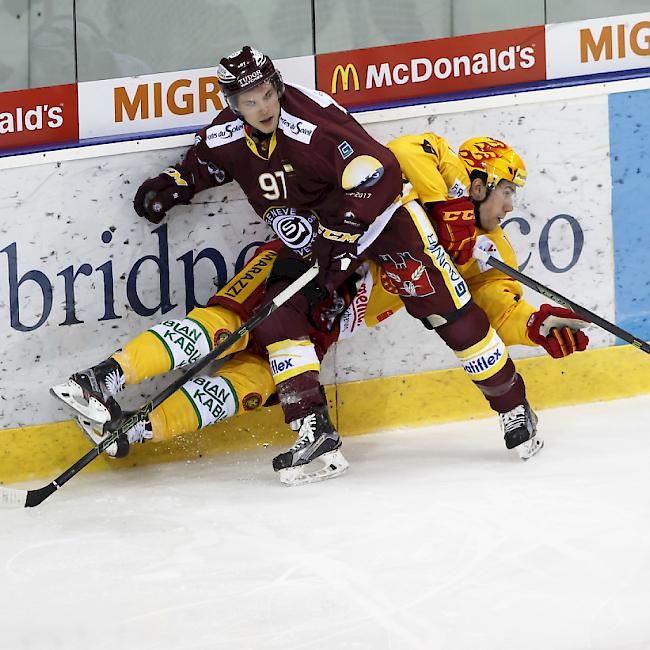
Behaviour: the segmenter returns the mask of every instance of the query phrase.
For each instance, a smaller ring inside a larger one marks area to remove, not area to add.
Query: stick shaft
[[[39,489],[26,491],[0,487],[0,507],[33,507],[39,505],[103,452],[122,434],[126,433],[137,422],[146,419],[151,412],[208,365],[226,352],[236,343],[316,277],[318,273],[317,265],[311,267],[272,300],[260,307],[253,316],[221,343],[200,360],[188,368],[182,376],[170,384],[141,408],[120,421],[117,425],[97,446],[93,448],[49,484]]]
[[[492,256],[485,261],[491,266],[559,304],[574,311],[578,315],[636,347],[642,351],[650,354],[650,345],[646,342],[627,331],[601,317],[593,312],[515,269]]]

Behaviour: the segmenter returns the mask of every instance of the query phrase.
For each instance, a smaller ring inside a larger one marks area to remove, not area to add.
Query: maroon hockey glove
[[[341,226],[337,226],[337,230],[330,229],[320,224],[318,234],[312,245],[312,256],[318,262],[319,268],[318,283],[330,292],[341,284],[355,269],[358,258],[357,243],[364,231],[361,225],[347,218]]]
[[[191,180],[185,178],[182,171],[175,167],[170,167],[157,177],[146,180],[138,189],[134,199],[134,208],[137,214],[155,224],[159,223],[165,216],[167,211],[172,207],[179,204],[188,204],[195,193]]]
[[[528,334],[531,340],[542,347],[554,358],[560,358],[565,357],[577,351],[584,351],[587,347],[589,340],[587,336],[581,329],[590,324],[571,310],[543,303],[538,311],[531,315],[527,324]]]
[[[474,205],[468,196],[456,199],[428,204],[428,212],[437,234],[441,245],[448,252],[455,264],[462,265],[470,260],[476,239]]]

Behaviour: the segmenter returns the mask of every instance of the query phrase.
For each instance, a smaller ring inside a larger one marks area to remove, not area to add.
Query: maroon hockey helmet
[[[280,74],[269,57],[263,53],[245,44],[240,50],[221,59],[217,69],[217,75],[220,87],[231,109],[237,113],[237,96],[242,93],[268,81],[272,82],[280,97],[284,91],[284,84]]]

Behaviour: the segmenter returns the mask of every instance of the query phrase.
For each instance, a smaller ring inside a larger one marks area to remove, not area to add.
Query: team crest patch
[[[223,343],[232,333],[232,332],[226,329],[220,329],[215,332],[214,339],[214,345],[217,346]]]
[[[317,234],[318,224],[318,219],[315,213],[308,210],[298,209],[287,206],[274,206],[266,210],[262,218],[275,232],[285,245],[299,255],[304,257],[310,254],[312,244]]]
[[[248,393],[242,400],[242,405],[244,410],[247,411],[253,410],[259,408],[262,404],[262,398],[260,394],[256,393]]]
[[[398,295],[405,297],[424,297],[435,293],[435,289],[426,268],[422,262],[414,257],[408,252],[401,253],[381,255],[382,265],[382,269],[390,279],[397,290]]]

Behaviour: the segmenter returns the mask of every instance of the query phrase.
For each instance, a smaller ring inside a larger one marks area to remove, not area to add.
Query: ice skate
[[[499,414],[500,420],[505,442],[507,448],[516,451],[522,460],[527,460],[536,454],[542,449],[544,442],[537,433],[537,425],[538,419],[536,415],[530,407],[526,400],[523,404],[518,406],[508,412]]]
[[[298,432],[298,438],[295,444],[287,451],[280,454],[273,459],[273,469],[279,473],[281,483],[288,486],[310,483],[320,481],[338,476],[348,469],[349,465],[340,450],[341,444],[341,438],[331,423],[326,405],[314,408],[307,416],[291,423],[291,428]]]
[[[75,373],[64,383],[53,386],[50,390],[52,395],[63,402],[85,420],[90,420],[98,425],[102,425],[110,421],[116,421],[121,415],[121,409],[114,397],[125,385],[124,376],[118,363],[110,357],[109,359],[88,369]]]
[[[118,436],[117,440],[106,448],[105,453],[112,458],[123,458],[127,456],[129,452],[131,444],[138,443],[142,443],[152,438],[151,424],[147,421],[138,421],[127,432]],[[77,416],[76,421],[83,432],[95,446],[101,443],[111,432],[102,425],[82,416]]]

